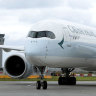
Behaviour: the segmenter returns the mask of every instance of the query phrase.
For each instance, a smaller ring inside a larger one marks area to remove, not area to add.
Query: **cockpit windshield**
[[[55,39],[55,34],[53,32],[49,31],[30,31],[28,35],[28,37],[35,38],[39,38],[46,37],[51,39]]]

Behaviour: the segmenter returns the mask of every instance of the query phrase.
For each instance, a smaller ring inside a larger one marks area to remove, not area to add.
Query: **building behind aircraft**
[[[3,45],[4,43],[4,37],[5,35],[4,34],[0,34],[0,45]],[[2,56],[3,52],[2,54],[2,49],[0,49],[0,70],[2,70]]]

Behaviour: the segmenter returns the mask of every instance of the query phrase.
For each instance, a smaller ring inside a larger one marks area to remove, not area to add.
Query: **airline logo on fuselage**
[[[63,50],[65,48],[62,46],[64,42],[64,34],[62,40],[58,43]]]

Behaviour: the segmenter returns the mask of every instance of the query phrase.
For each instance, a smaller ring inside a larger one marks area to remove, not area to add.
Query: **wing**
[[[0,44],[0,49],[2,49],[6,52],[9,52],[13,50],[16,51],[24,51],[24,46],[17,47],[13,46],[1,45]]]

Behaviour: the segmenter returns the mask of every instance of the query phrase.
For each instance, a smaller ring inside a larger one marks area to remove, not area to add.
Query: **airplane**
[[[38,69],[40,72],[40,80],[36,82],[36,89],[41,89],[41,86],[43,89],[47,89],[47,85],[48,85],[46,80],[44,80],[44,74],[46,67],[57,68],[61,68],[62,72],[62,73],[58,80],[58,85],[76,85],[76,80],[75,76],[70,76],[70,72],[71,72],[76,68],[80,68],[89,71],[96,71],[96,29],[84,25],[78,24],[71,22],[63,20],[43,20],[45,21],[41,21],[34,24],[33,25],[26,38],[24,47],[16,47],[12,46],[0,45],[0,49],[2,49],[6,52],[10,52],[12,50],[18,51],[18,53],[14,54],[11,55],[6,58],[4,65],[4,69],[9,76],[16,79],[21,79],[26,78],[32,73],[33,67]],[[19,52],[25,53],[23,54],[25,55],[20,55]],[[64,74],[65,72],[65,76]]]

